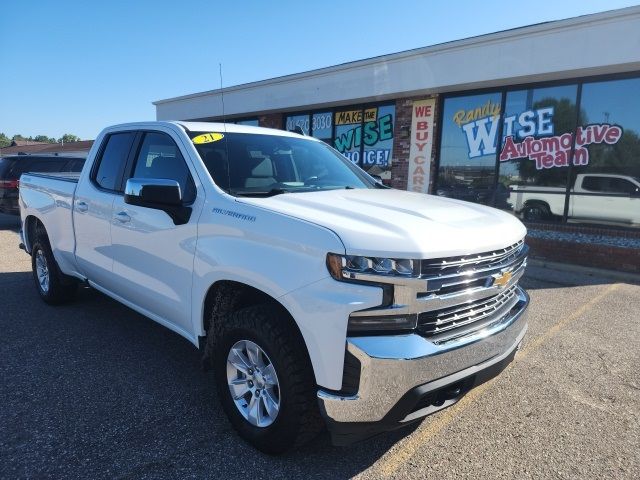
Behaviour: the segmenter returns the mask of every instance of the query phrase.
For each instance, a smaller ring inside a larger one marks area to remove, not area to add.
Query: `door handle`
[[[122,211],[123,212],[120,212],[115,215],[115,219],[122,223],[126,223],[130,221],[132,219],[131,218],[126,212]]]
[[[88,210],[88,205],[86,202],[82,201],[78,201],[76,204],[76,210],[80,212],[87,212]]]

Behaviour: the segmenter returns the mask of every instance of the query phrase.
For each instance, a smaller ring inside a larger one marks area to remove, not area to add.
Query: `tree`
[[[58,139],[58,143],[65,143],[76,142],[81,141],[79,137],[75,135],[66,133],[62,137]]]
[[[11,145],[12,141],[12,140],[3,133],[0,132],[0,148],[3,148]]]
[[[56,143],[56,139],[45,135],[35,135],[37,136],[33,137],[33,140],[39,142],[52,143]]]

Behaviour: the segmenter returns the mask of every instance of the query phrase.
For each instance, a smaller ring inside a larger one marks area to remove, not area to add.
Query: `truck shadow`
[[[347,448],[332,447],[326,433],[302,449],[279,457],[270,457],[259,453],[240,440],[227,421],[218,403],[212,375],[201,370],[199,351],[186,340],[92,289],[81,289],[75,303],[57,307],[46,306],[38,297],[29,272],[0,273],[0,329],[3,333],[0,368],[0,403],[3,409],[1,450],[5,459],[2,476],[34,476],[80,478],[123,477],[181,478],[186,477],[263,478],[266,473],[275,478],[313,477],[349,478],[371,466],[400,439],[411,432],[411,428],[378,437]]]

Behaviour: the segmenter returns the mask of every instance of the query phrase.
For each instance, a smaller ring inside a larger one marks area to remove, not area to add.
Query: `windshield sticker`
[[[203,144],[215,142],[220,140],[225,137],[222,133],[211,132],[209,133],[205,133],[197,136],[192,139],[193,144]]]

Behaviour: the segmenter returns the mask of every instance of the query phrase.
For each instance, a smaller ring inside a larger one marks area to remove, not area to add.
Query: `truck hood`
[[[511,214],[477,204],[435,196],[391,189],[386,190],[372,189],[343,189],[316,192],[288,193],[265,198],[239,198],[238,202],[277,212],[322,226],[335,232],[343,242],[347,254],[399,258],[433,258],[462,255],[498,249],[511,245],[524,237],[527,231],[522,223]]]

